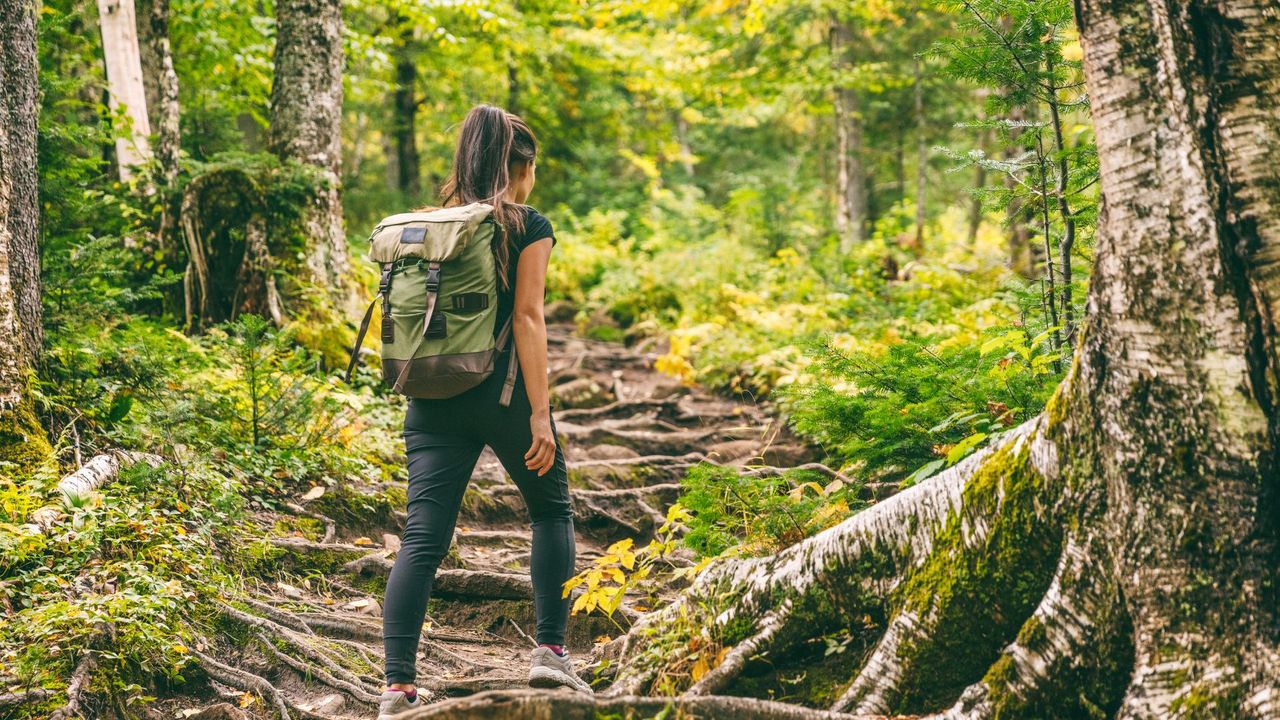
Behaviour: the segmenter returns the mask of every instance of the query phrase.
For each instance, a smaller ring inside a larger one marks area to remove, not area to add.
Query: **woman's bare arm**
[[[555,456],[555,440],[551,431],[548,374],[547,340],[544,312],[544,298],[546,274],[553,240],[548,236],[524,247],[517,260],[517,279],[512,322],[515,346],[532,412],[530,420],[534,441],[525,456],[527,467],[543,475],[553,467]]]

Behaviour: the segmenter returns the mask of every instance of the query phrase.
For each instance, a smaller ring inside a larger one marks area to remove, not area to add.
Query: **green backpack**
[[[494,335],[498,301],[498,276],[491,246],[497,227],[490,204],[474,203],[437,210],[397,214],[382,219],[371,235],[367,259],[381,266],[378,294],[364,315],[345,377],[349,384],[375,305],[382,303],[381,353],[384,384],[407,397],[438,399],[455,396],[479,384],[493,373],[496,356],[511,337],[510,316],[495,339]],[[511,356],[499,404],[509,406],[518,368],[513,341]]]

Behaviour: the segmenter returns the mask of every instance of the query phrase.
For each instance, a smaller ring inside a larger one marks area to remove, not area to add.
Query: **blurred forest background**
[[[45,0],[38,9],[40,254],[44,339],[28,381],[30,423],[9,426],[0,472],[0,596],[9,619],[0,630],[0,673],[27,686],[59,687],[106,621],[116,628],[111,651],[98,654],[120,703],[142,702],[157,674],[179,681],[192,656],[184,626],[213,588],[234,585],[253,559],[213,551],[234,541],[247,511],[283,505],[307,488],[326,487],[329,516],[385,513],[404,497],[389,492],[385,506],[342,502],[345,477],[401,478],[400,400],[380,389],[378,369],[365,367],[351,386],[339,381],[358,315],[378,279],[363,255],[367,233],[383,215],[432,203],[449,167],[458,124],[472,104],[489,101],[524,117],[543,144],[532,204],[553,220],[559,240],[549,270],[548,313],[591,337],[662,347],[657,369],[722,393],[772,402],[796,431],[826,449],[828,465],[867,482],[915,483],[959,461],[1041,410],[1070,365],[1092,251],[1098,167],[1068,0],[820,0],[586,1],[348,0],[320,31],[341,33],[340,56],[316,49],[271,0],[138,0],[136,22],[148,129],[110,93],[98,6],[77,0]],[[22,528],[65,472],[114,447],[156,453],[174,462],[165,475],[140,462],[73,526],[45,536]],[[754,520],[788,496],[758,479],[734,511],[690,518],[693,549],[712,556],[740,543],[770,550],[798,539]],[[805,504],[808,535],[854,512],[844,500],[820,493]],[[113,584],[109,592],[66,592],[68,580]],[[710,472],[696,471],[687,481],[696,508]],[[276,49],[285,36],[296,44],[292,69]],[[340,72],[340,96],[312,81]]]

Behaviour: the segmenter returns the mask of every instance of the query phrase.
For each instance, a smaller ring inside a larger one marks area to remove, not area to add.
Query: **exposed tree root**
[[[225,603],[219,603],[221,611],[236,621],[255,627],[259,630],[259,635],[275,654],[279,650],[272,644],[273,640],[281,641],[296,649],[308,663],[291,658],[285,662],[295,669],[303,672],[299,665],[306,665],[304,669],[334,688],[348,692],[358,699],[368,700],[367,695],[381,693],[381,688],[368,682],[340,663],[344,657],[328,647],[316,637],[302,634],[272,620],[241,611]],[[264,632],[270,632],[272,637],[264,636]]]
[[[325,526],[325,532],[321,541],[323,543],[332,543],[336,535],[337,526],[335,521],[327,516],[316,512],[310,511],[298,504],[290,502],[286,504],[286,508],[295,514],[302,517],[306,517],[320,521]]]
[[[887,712],[891,694],[896,691],[907,668],[898,658],[906,645],[924,640],[937,621],[936,613],[924,620],[914,611],[907,610],[897,614],[890,623],[870,657],[865,663],[852,684],[832,706],[833,711],[851,710],[856,713]]]
[[[383,641],[381,624],[349,616],[326,613],[299,613],[298,618],[314,629],[321,632],[331,641],[345,644],[358,653],[375,668],[381,665],[381,658],[369,654],[368,650],[355,641],[363,641],[380,645]],[[496,666],[469,659],[443,646],[440,642],[463,642],[483,645],[485,641],[433,629],[424,633],[419,642],[420,651],[427,657],[437,660],[454,669],[500,669]]]
[[[748,648],[724,655],[728,668],[711,668],[710,680],[697,689],[729,687],[745,666],[750,656],[776,638],[781,622],[792,609],[783,603],[812,605],[826,597],[839,606],[872,603],[902,603],[901,593],[893,594],[905,579],[922,570],[934,552],[937,536],[950,527],[945,554],[958,553],[955,542],[981,542],[992,521],[966,509],[966,490],[984,463],[998,454],[1002,458],[1027,451],[1027,443],[1041,441],[1034,432],[1043,422],[1038,418],[1010,431],[997,448],[987,448],[946,471],[852,517],[846,521],[773,556],[729,561],[708,568],[677,601],[643,618],[618,646],[620,675],[607,695],[646,694],[674,650],[653,637],[674,631],[704,634],[718,628],[748,624],[752,630],[744,638]],[[939,571],[955,558],[938,557],[930,565]],[[805,635],[823,631],[823,627],[809,626]],[[805,639],[786,636],[786,645]],[[967,518],[963,525],[956,526],[959,517]]]
[[[599,466],[631,465],[650,466],[691,466],[705,458],[706,454],[697,450],[679,455],[642,455],[626,458],[589,460],[569,462],[567,466],[571,469]]]
[[[576,525],[583,534],[606,540],[618,539],[622,537],[644,538],[665,521],[665,516],[655,508],[669,506],[679,496],[680,486],[672,482],[638,488],[627,488],[603,490],[571,490]],[[479,499],[471,508],[464,505],[463,513],[467,517],[482,517],[489,522],[523,522],[527,520],[527,513],[518,490],[512,485],[505,484],[474,491]]]
[[[318,664],[304,662],[278,649],[269,637],[260,632],[258,637],[267,649],[280,661],[292,668],[305,678],[314,678],[331,687],[345,692],[355,699],[367,703],[377,703],[381,692],[381,688],[362,681],[358,683],[336,677]]]
[[[726,655],[719,665],[693,684],[686,692],[685,696],[700,696],[711,695],[723,689],[741,673],[747,662],[752,656],[767,649],[786,624],[791,615],[794,603],[788,598],[759,621],[756,634],[734,646]]]
[[[49,720],[69,720],[80,715],[81,703],[88,684],[97,665],[97,660],[93,651],[89,650],[82,657],[72,675],[67,691],[68,702],[62,707],[56,710],[49,716]]]
[[[732,718],[736,720],[877,720],[871,717],[859,717],[762,700],[736,697],[714,696],[663,698],[624,696],[611,698],[591,697],[569,691],[514,690],[510,691],[492,691],[429,706],[405,716],[405,720],[424,720],[428,718],[447,718],[451,720],[490,720],[497,718],[532,720],[596,720],[601,717],[617,717],[629,720],[654,717],[665,712],[667,717],[695,720]]]
[[[714,427],[709,429],[681,430],[677,432],[650,430],[631,430],[598,425],[582,426],[564,423],[558,425],[558,430],[576,444],[587,445],[610,443],[632,448],[642,454],[657,454],[680,455],[697,451],[709,444],[736,439],[735,428]],[[742,429],[758,432],[754,427]]]
[[[1075,702],[1072,693],[1087,700],[1092,708],[1106,705],[1106,698],[1084,696],[1096,690],[1097,682],[1082,682],[1082,676],[1100,662],[1123,668],[1132,662],[1132,648],[1114,648],[1107,644],[1108,635],[1124,637],[1127,631],[1114,584],[1099,561],[1097,544],[1092,548],[1073,534],[1067,541],[1051,585],[1036,610],[981,681],[967,688],[956,703],[939,717],[951,720],[983,720],[1000,716],[1030,716],[1045,713],[1044,707],[1059,708]],[[1112,693],[1118,698],[1118,686]]]
[[[211,679],[244,692],[251,692],[271,699],[281,720],[291,720],[289,704],[281,692],[270,682],[260,676],[225,665],[195,649],[189,650],[205,672]]]
[[[588,419],[617,418],[634,416],[650,410],[678,407],[678,398],[620,400],[604,405],[592,408],[573,408],[556,411],[556,421],[574,421]]]
[[[41,688],[37,688],[29,690],[11,693],[0,694],[0,709],[8,708],[13,706],[45,699],[51,694],[48,690]]]

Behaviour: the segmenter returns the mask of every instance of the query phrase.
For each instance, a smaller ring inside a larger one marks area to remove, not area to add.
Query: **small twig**
[[[534,648],[538,647],[538,643],[531,637],[523,631],[517,623],[508,617],[507,620],[520,636],[527,640]]]

